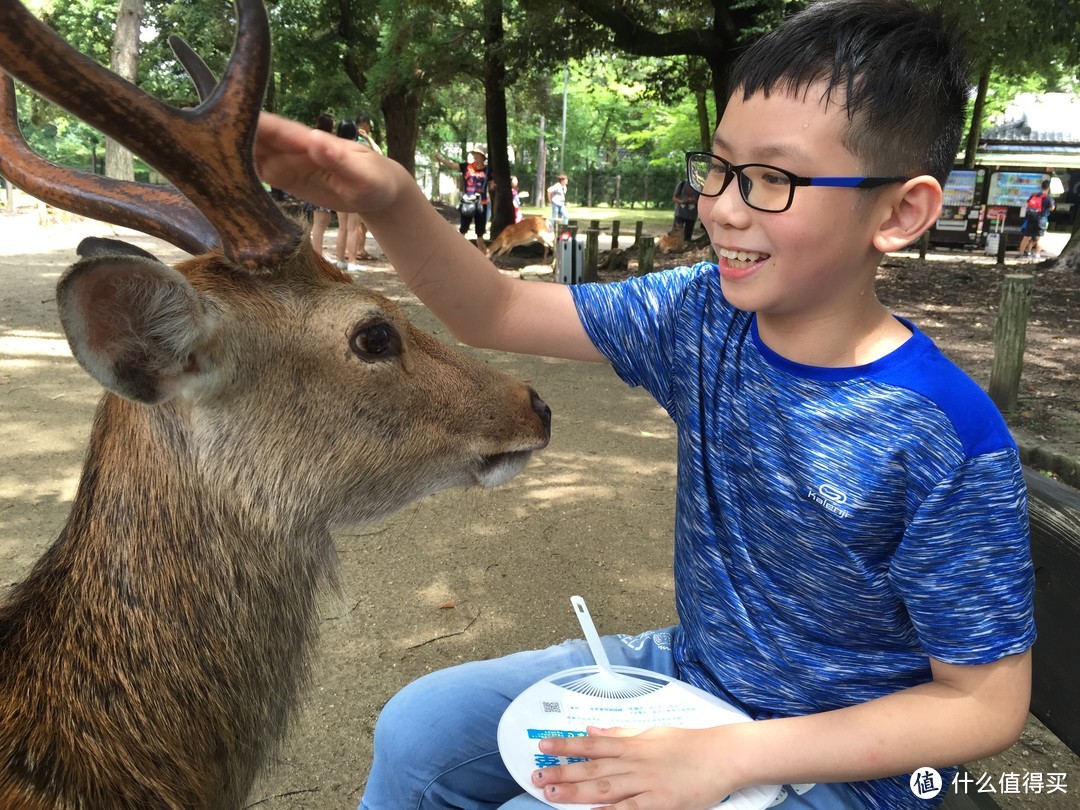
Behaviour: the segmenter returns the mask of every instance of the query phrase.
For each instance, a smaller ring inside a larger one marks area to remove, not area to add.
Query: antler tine
[[[0,61],[8,72],[107,135],[121,142],[165,175],[214,225],[227,257],[250,268],[273,265],[293,254],[303,235],[299,225],[287,217],[266,193],[254,169],[253,147],[260,104],[269,70],[269,24],[261,0],[236,0],[238,27],[234,50],[222,81],[202,104],[192,110],[180,110],[164,105],[74,50],[29,13],[18,0],[0,0]]]
[[[174,34],[168,37],[169,44],[174,53],[194,83],[201,102],[205,102],[216,86],[217,80],[213,73],[201,58],[188,44],[184,39]]]
[[[161,238],[190,253],[202,253],[211,250],[218,242],[216,231],[206,218],[181,194],[173,188],[122,181],[57,165],[38,156],[25,141],[19,128],[14,82],[6,73],[0,73],[0,173],[16,185],[42,200],[75,213],[91,216]]]

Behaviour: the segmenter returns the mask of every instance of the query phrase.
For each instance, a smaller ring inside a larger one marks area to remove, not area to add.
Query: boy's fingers
[[[605,728],[588,726],[587,731],[590,736],[625,737],[631,737],[636,736],[647,730],[646,728],[629,728],[615,727]]]

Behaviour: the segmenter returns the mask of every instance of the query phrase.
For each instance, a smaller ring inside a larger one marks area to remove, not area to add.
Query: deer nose
[[[544,427],[546,436],[550,437],[551,415],[551,409],[539,396],[534,390],[530,389],[531,399],[531,404],[534,411],[540,419]]]

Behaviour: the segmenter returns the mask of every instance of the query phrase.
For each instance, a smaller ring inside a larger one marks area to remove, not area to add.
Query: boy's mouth
[[[725,261],[730,266],[734,268],[747,268],[764,260],[769,258],[769,254],[761,253],[752,251],[736,250],[725,248],[719,248],[717,251],[718,256]]]

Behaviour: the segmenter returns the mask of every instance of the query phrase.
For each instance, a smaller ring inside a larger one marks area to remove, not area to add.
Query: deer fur
[[[331,530],[385,517],[414,499],[451,486],[496,485],[510,479],[549,438],[551,412],[530,387],[414,328],[394,302],[362,288],[315,254],[303,229],[272,202],[255,173],[252,147],[270,62],[269,22],[261,0],[235,0],[238,35],[221,83],[181,39],[170,40],[203,101],[184,111],[156,101],[66,45],[16,0],[0,0],[0,67],[146,159],[173,184],[153,187],[52,165],[35,154],[20,133],[12,78],[0,72],[0,173],[45,201],[70,211],[159,236],[197,257],[170,268],[145,251],[110,240],[87,240],[56,290],[61,322],[76,360],[107,390],[94,417],[85,465],[69,517],[57,540],[0,605],[0,810],[126,810],[239,807],[285,727],[307,679],[317,634],[316,597],[337,575]]]
[[[541,216],[524,217],[521,221],[507,225],[489,245],[485,254],[491,259],[509,252],[512,248],[537,242],[543,243],[544,249],[542,263],[546,263],[546,259],[549,249],[554,249],[554,234],[547,219]]]
[[[355,285],[315,254],[305,238],[287,264],[267,276],[248,273],[218,253],[170,267],[141,255],[98,255],[76,263],[58,284],[58,304],[75,358],[107,389],[94,418],[85,466],[68,521],[56,541],[0,606],[0,809],[238,808],[278,740],[307,681],[317,632],[316,597],[337,575],[331,529],[381,518],[419,497],[450,486],[498,484],[512,476],[548,438],[550,412],[529,387],[413,328],[398,305]]]
[[[662,253],[667,254],[675,252],[681,252],[685,249],[686,245],[683,226],[677,225],[668,231],[668,233],[661,236],[657,240],[657,249]]]

